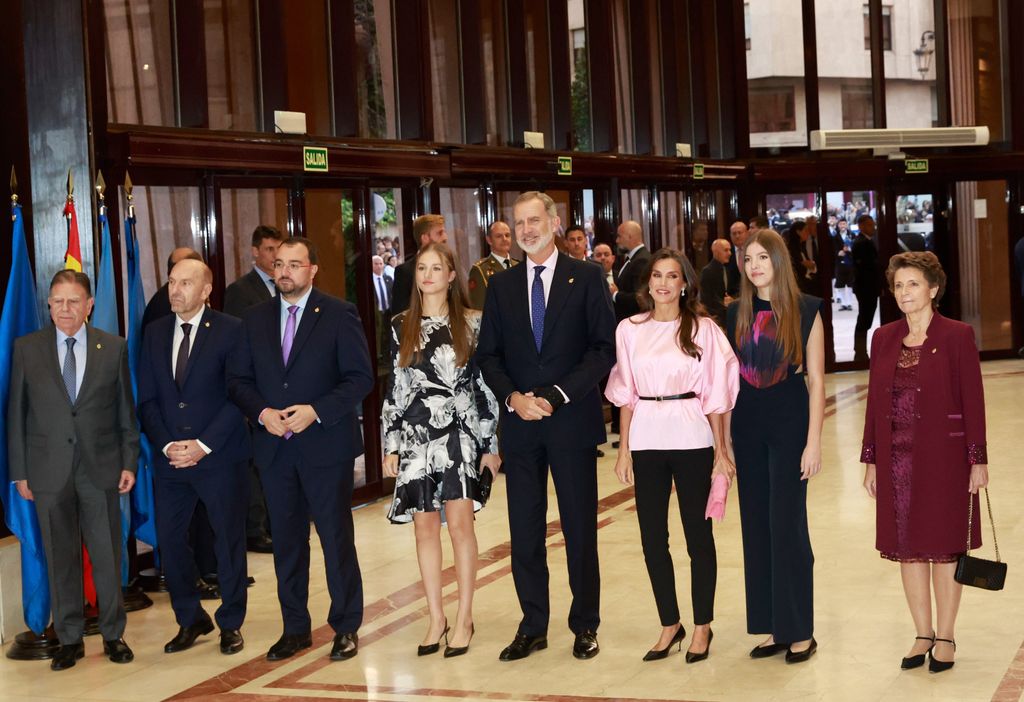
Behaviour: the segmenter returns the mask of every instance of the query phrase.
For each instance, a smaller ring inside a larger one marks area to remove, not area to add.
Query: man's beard
[[[528,246],[522,240],[518,241],[520,248],[528,254],[535,254],[545,249],[553,240],[554,236],[553,232],[548,232],[547,234],[540,237],[537,240],[534,244]]]

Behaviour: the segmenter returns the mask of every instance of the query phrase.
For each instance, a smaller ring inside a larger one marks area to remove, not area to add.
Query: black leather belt
[[[655,401],[659,402],[663,401],[674,400],[692,399],[697,397],[695,392],[691,391],[686,393],[673,395],[659,396],[639,396],[638,400]]]

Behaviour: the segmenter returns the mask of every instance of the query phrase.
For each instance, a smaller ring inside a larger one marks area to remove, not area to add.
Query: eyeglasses
[[[286,262],[278,260],[273,263],[273,268],[276,272],[286,268],[293,273],[297,272],[303,268],[309,268],[313,264],[302,264],[295,262]]]

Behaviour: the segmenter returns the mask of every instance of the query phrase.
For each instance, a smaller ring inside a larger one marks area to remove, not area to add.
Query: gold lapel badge
[[[319,313],[320,309],[319,307],[315,307],[314,310],[315,313]]]
[[[96,346],[97,349],[102,349],[102,345],[101,343],[97,343]]]
[[[569,284],[572,284],[574,282],[574,278],[569,278],[568,281]]]
[[[933,354],[937,352],[937,348],[933,348],[932,351]]]
[[[210,326],[210,322],[208,321],[203,325],[207,328],[211,327]]]

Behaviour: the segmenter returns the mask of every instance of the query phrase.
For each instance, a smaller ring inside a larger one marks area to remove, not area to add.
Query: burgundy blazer
[[[968,516],[969,477],[972,464],[987,464],[984,397],[979,357],[972,326],[935,314],[929,325],[918,368],[918,395],[915,404],[916,420],[912,452],[911,499],[907,549],[924,554],[956,554],[965,551]],[[910,332],[904,319],[881,326],[873,335],[868,394],[863,441],[862,462],[877,464],[876,549],[889,553],[897,551],[891,469],[892,432],[891,427],[892,386],[903,338]],[[981,545],[980,526],[983,517],[975,494],[972,533],[972,549]]]

